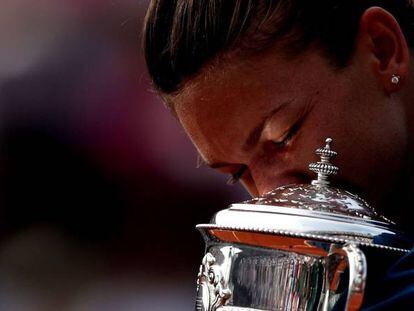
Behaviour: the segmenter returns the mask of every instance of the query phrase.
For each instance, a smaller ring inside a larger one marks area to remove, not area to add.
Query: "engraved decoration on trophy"
[[[231,291],[226,286],[220,267],[215,265],[216,261],[215,257],[211,253],[207,253],[203,258],[197,280],[197,288],[196,311],[214,311],[223,306],[227,300],[231,297]]]
[[[398,229],[395,224],[378,213],[364,200],[358,196],[345,190],[330,186],[329,176],[337,174],[340,169],[330,161],[338,154],[331,149],[332,139],[327,137],[324,147],[316,149],[315,153],[320,157],[319,161],[309,165],[309,169],[318,175],[310,184],[297,184],[281,186],[259,197],[242,202],[232,204],[227,208],[216,213],[209,224],[198,224],[197,228],[202,234],[206,243],[206,254],[203,259],[197,281],[197,292],[196,311],[268,311],[272,310],[289,311],[316,310],[328,311],[339,307],[348,311],[358,311],[363,305],[369,262],[376,259],[368,256],[386,256],[393,259],[387,262],[394,262],[408,252],[412,245],[413,240]],[[237,246],[237,252],[229,252],[227,248]],[[384,266],[385,271],[390,267]]]

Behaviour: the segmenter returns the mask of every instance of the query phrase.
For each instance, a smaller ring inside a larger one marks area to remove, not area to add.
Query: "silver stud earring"
[[[401,77],[398,75],[393,74],[391,79],[391,83],[395,85],[399,84]]]

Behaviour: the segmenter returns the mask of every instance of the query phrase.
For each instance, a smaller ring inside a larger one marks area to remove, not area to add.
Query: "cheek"
[[[405,145],[402,133],[394,132],[395,128],[389,123],[382,126],[376,122],[370,122],[371,128],[364,126],[358,132],[355,128],[341,145],[338,162],[342,167],[343,175],[350,180],[355,180],[363,193],[379,193],[389,190],[397,180],[405,162],[404,155]]]
[[[405,125],[402,112],[388,100],[380,97],[376,98],[368,96],[353,97],[343,94],[334,101],[330,101],[330,105],[321,103],[316,110],[316,125],[313,132],[320,137],[313,137],[320,140],[327,136],[331,136],[334,140],[333,147],[338,153],[338,157],[333,161],[340,169],[339,175],[335,179],[348,190],[356,192],[370,201],[379,202],[384,195],[392,190],[400,176],[405,163],[406,137]]]
[[[264,148],[262,153],[258,153],[251,165],[251,174],[257,189],[261,193],[269,191],[276,187],[284,184],[299,183],[309,183],[316,175],[308,170],[309,163],[318,161],[319,157],[315,153],[316,149],[324,146],[325,138],[330,137],[334,139],[332,147],[338,154],[337,158],[331,161],[341,169],[338,176],[331,178],[334,186],[341,187],[361,195],[374,204],[380,201],[386,193],[392,191],[400,176],[405,163],[406,135],[404,128],[404,123],[398,110],[388,106],[367,107],[358,109],[355,106],[364,105],[363,101],[359,104],[345,99],[339,101],[329,100],[317,102],[293,140],[291,145],[282,152]]]

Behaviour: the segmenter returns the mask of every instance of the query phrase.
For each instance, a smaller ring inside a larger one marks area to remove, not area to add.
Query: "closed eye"
[[[240,181],[244,174],[247,170],[247,166],[246,165],[242,165],[242,166],[236,173],[232,173],[227,180],[227,184],[232,185],[233,185]]]
[[[278,148],[282,148],[287,146],[288,144],[294,137],[298,132],[303,122],[305,121],[306,117],[311,110],[311,107],[308,106],[306,110],[302,114],[299,118],[280,140],[274,141],[273,142],[274,145]]]
[[[285,147],[292,139],[298,131],[300,127],[301,123],[301,120],[300,120],[294,124],[286,133],[283,137],[283,138],[277,141],[273,141],[274,144],[278,147]]]

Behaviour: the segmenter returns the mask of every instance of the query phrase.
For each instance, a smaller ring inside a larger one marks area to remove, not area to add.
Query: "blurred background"
[[[146,72],[141,49],[141,30],[148,0],[2,0],[0,7],[0,183],[0,310],[193,310],[196,276],[203,252],[203,241],[194,227],[197,223],[208,222],[213,213],[231,202],[248,198],[240,186],[226,186],[226,178],[204,167],[197,168],[197,155],[180,126],[152,91]]]

